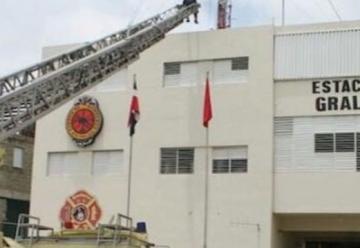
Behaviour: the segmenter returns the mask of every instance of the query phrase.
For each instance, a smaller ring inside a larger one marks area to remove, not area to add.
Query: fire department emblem
[[[65,227],[74,229],[87,230],[95,229],[97,224],[101,217],[102,212],[95,198],[86,192],[84,191],[79,191],[67,199],[66,199],[65,203],[60,212],[60,219],[62,223],[64,223]]]
[[[66,121],[66,129],[71,138],[76,142],[79,147],[85,147],[92,144],[97,136],[101,130],[103,123],[103,117],[99,107],[97,100],[88,96],[84,96],[77,100],[77,101],[69,112]]]

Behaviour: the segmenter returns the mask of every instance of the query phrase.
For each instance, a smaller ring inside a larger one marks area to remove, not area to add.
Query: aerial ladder
[[[138,59],[141,52],[155,44],[164,38],[165,34],[182,23],[184,19],[198,11],[200,5],[196,3],[189,6],[178,5],[137,24],[71,51],[51,58],[7,76],[0,78],[0,140],[6,139],[32,124],[37,120],[105,79]]]

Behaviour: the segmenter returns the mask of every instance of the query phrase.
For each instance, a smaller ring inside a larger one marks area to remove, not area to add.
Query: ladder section
[[[185,18],[198,11],[200,4],[194,4],[189,6],[178,5],[164,12],[125,30],[110,35],[104,38],[69,52],[45,61],[4,78],[0,79],[0,140],[5,139],[33,123],[38,119],[102,81],[122,68],[128,65],[138,58],[140,53],[164,38],[165,34],[182,23]]]

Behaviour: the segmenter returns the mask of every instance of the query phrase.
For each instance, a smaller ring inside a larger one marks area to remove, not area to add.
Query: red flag
[[[130,127],[130,136],[133,136],[135,132],[135,127],[140,117],[139,101],[137,96],[134,94],[131,101],[129,114],[128,125],[129,129]],[[135,92],[137,89],[136,80],[134,76],[133,90],[134,88]]]
[[[209,123],[213,116],[212,115],[212,106],[211,102],[210,85],[208,75],[206,79],[205,92],[204,98],[203,115],[203,126],[207,128],[208,128]]]

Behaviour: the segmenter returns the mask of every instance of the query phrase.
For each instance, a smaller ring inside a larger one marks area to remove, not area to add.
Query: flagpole
[[[205,147],[206,151],[205,150],[206,155],[205,160],[206,158],[205,169],[205,190],[204,209],[204,238],[203,243],[204,241],[203,247],[206,248],[207,248],[207,244],[208,228],[208,208],[209,188],[209,129],[207,126],[206,131],[206,143]]]
[[[129,158],[128,179],[127,196],[127,203],[126,214],[129,218],[130,217],[130,213],[131,199],[131,189],[132,173],[132,169],[133,151],[133,136],[130,136],[129,149]]]
[[[211,113],[211,117],[207,116],[203,121],[207,122],[206,123],[205,128],[205,161],[205,184],[204,209],[204,227],[203,248],[207,248],[208,234],[208,211],[209,205],[208,207],[209,189],[209,127],[208,123],[212,117]],[[205,95],[205,99],[206,99],[208,93],[208,97],[210,97],[210,92],[207,92],[209,84],[209,72],[207,72],[206,79],[206,87],[205,85],[206,90]],[[205,108],[206,103],[207,105],[206,100],[205,100],[204,105]],[[204,113],[205,113],[205,109],[204,109]],[[202,117],[205,118],[205,116]],[[211,110],[211,105],[210,108]]]
[[[132,100],[131,101],[131,102],[129,119],[128,124],[130,128],[129,152],[129,159],[128,176],[127,197],[127,201],[126,214],[129,218],[130,217],[131,197],[132,176],[132,171],[133,151],[133,134],[134,136],[136,122],[137,122],[135,114],[139,114],[139,107],[138,103],[137,98],[134,93]],[[136,74],[134,74],[133,77],[133,90],[136,91],[137,89],[136,78]]]

